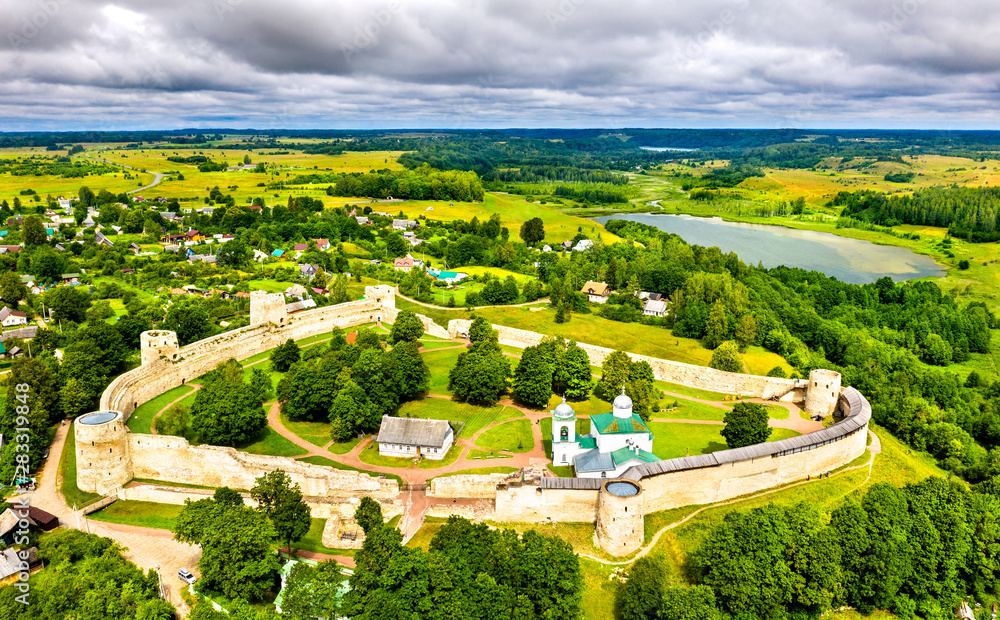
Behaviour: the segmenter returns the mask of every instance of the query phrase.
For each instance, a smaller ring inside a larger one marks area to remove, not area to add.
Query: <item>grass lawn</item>
[[[650,415],[654,418],[669,419],[680,419],[701,420],[722,421],[728,410],[699,402],[685,400],[679,398],[677,399],[670,399],[660,402],[661,410]],[[678,407],[671,409],[662,408],[668,404],[672,405],[675,400]]]
[[[512,473],[518,471],[517,468],[505,466],[497,466],[493,467],[486,467],[476,468],[445,474],[429,479],[428,482],[434,479],[460,475],[486,475],[496,473]]]
[[[301,540],[292,544],[292,549],[337,555],[342,555],[353,556],[356,550],[350,549],[342,549],[326,547],[322,543],[322,536],[326,523],[325,519],[312,518],[309,531],[305,534]]]
[[[574,471],[572,466],[555,466],[551,464],[548,464],[547,467],[550,471],[554,473],[559,477],[575,477]]]
[[[451,394],[448,389],[449,373],[455,365],[459,355],[465,350],[460,348],[449,349],[426,352],[421,354],[430,372],[430,382],[428,393],[438,395],[450,396]]]
[[[411,417],[427,419],[441,419],[465,424],[460,436],[470,437],[483,428],[495,421],[512,418],[521,417],[521,412],[516,409],[498,405],[491,407],[482,407],[439,398],[426,398],[405,403],[399,409],[399,417]]]
[[[725,393],[698,389],[677,384],[660,381],[655,381],[655,387],[661,390],[693,398],[712,401],[716,401],[733,400],[733,395]],[[665,398],[671,399],[669,395]]]
[[[464,342],[459,341],[437,340],[431,341],[420,340],[418,344],[422,349],[431,350],[454,347],[464,346]],[[458,353],[461,353],[460,349]]]
[[[512,455],[501,452],[490,451],[475,449],[471,449],[466,456],[466,460],[481,460],[498,459],[513,458]]]
[[[83,505],[100,497],[99,494],[84,492],[77,485],[77,477],[74,433],[75,427],[70,427],[61,455],[60,468],[62,479],[60,489],[70,507]]]
[[[379,475],[383,475],[388,479],[393,479],[402,484],[402,480],[399,476],[392,474],[382,474],[359,469],[321,456],[309,456],[297,460],[313,464],[320,465],[342,470],[355,471],[368,474],[374,477],[378,477]]]
[[[487,450],[505,450],[518,453],[528,452],[532,450],[534,446],[532,434],[531,421],[524,419],[518,419],[495,426],[484,431],[476,440],[476,445]]]
[[[149,502],[120,500],[88,517],[94,520],[136,526],[172,530],[176,519],[179,515],[184,506]]]
[[[255,441],[243,446],[237,447],[241,451],[254,454],[293,457],[304,455],[307,451],[286,439],[269,427],[266,427]]]
[[[331,441],[330,432],[331,426],[329,422],[295,421],[289,420],[282,412],[279,415],[280,422],[288,429],[300,438],[319,447],[322,447]],[[345,442],[345,445],[350,442]]]
[[[326,449],[333,454],[343,455],[349,452],[361,442],[361,438],[356,437],[344,442],[335,442]]]
[[[432,517],[426,517],[424,523],[411,539],[406,544],[407,547],[414,548],[423,548],[425,551],[429,549],[430,542],[437,533],[445,524],[444,520],[439,520]]]
[[[769,418],[774,419],[790,419],[790,411],[782,406],[767,404],[765,405]]]
[[[725,441],[719,432],[725,427],[718,425],[654,422],[649,422],[648,426],[654,435],[653,452],[659,459],[667,459],[704,454],[728,448]]]
[[[767,441],[772,442],[802,435],[798,432],[790,429],[779,428],[772,428],[772,432]]]
[[[134,433],[145,434],[150,434],[153,420],[156,414],[171,402],[192,392],[193,388],[189,385],[182,385],[167,391],[152,399],[140,405],[128,418],[127,425],[130,431]]]

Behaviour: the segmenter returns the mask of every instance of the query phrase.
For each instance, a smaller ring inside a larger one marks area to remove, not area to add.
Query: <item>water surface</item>
[[[735,252],[745,263],[755,265],[759,263],[768,268],[782,265],[818,271],[846,282],[858,284],[870,283],[886,275],[897,282],[931,276],[944,277],[944,269],[929,257],[917,254],[903,247],[879,245],[866,241],[841,237],[828,233],[794,229],[777,226],[724,221],[720,218],[703,218],[680,214],[618,214],[594,219],[603,224],[612,219],[625,219],[653,226],[661,230],[677,234],[691,244],[709,247],[716,246],[724,252]]]

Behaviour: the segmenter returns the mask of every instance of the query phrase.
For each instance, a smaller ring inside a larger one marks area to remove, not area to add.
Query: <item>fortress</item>
[[[323,544],[345,548],[344,533],[358,531],[352,515],[361,497],[368,496],[380,502],[387,519],[403,512],[402,490],[395,480],[298,461],[291,458],[249,454],[225,447],[192,446],[184,438],[131,433],[124,422],[139,404],[200,376],[230,358],[243,359],[273,348],[290,338],[297,339],[378,321],[392,324],[397,314],[393,287],[369,285],[362,300],[287,315],[282,294],[251,293],[250,325],[181,347],[172,331],[147,331],[141,335],[141,365],[115,379],[102,394],[100,411],[80,417],[74,424],[78,487],[85,491],[127,499],[177,504],[211,495],[209,490],[149,484],[127,486],[134,478],[186,485],[249,489],[257,476],[281,467],[301,486],[314,518],[328,519]],[[643,515],[692,504],[710,504],[795,481],[843,466],[865,452],[871,410],[868,401],[854,388],[842,388],[839,372],[814,370],[807,381],[738,374],[629,353],[633,359],[648,361],[656,379],[697,388],[802,404],[809,415],[824,416],[837,411],[845,419],[822,430],[784,440],[696,456],[658,461],[630,467],[617,479],[544,477],[535,469],[512,474],[458,475],[433,479],[426,493],[432,498],[475,498],[490,504],[490,511],[463,515],[505,522],[595,522],[597,543],[611,555],[628,555],[643,545]],[[544,340],[542,334],[496,325],[500,343],[524,349]],[[466,337],[471,321],[451,320],[447,330],[419,314],[430,336]],[[614,350],[578,342],[597,366]],[[461,513],[468,509],[460,505],[446,508]]]

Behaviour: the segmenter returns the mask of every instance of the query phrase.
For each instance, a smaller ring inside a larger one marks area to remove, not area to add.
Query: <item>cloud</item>
[[[1000,75],[1000,18],[988,0],[962,0],[946,4],[926,0],[710,0],[694,4],[637,0],[627,3],[598,0],[296,0],[25,0],[0,6],[0,118],[5,129],[62,128],[164,128],[180,126],[258,127],[701,126],[996,126],[997,86]]]

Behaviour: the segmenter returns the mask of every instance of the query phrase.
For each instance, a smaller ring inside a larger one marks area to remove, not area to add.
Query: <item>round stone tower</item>
[[[129,440],[122,413],[118,411],[98,411],[81,416],[75,422],[75,446],[77,465],[77,485],[83,491],[106,495],[133,479],[133,470]]]
[[[641,548],[644,537],[644,521],[642,488],[638,482],[622,479],[614,479],[604,483],[599,493],[596,526],[596,539],[602,549],[613,556],[623,556],[634,552]]]
[[[825,417],[833,412],[837,404],[841,391],[841,374],[832,370],[817,369],[810,372],[805,399],[805,410],[811,416]]]
[[[250,325],[257,325],[269,322],[279,326],[284,326],[287,316],[284,295],[280,293],[269,294],[264,291],[259,290],[250,292]]]
[[[141,364],[145,365],[156,361],[162,357],[168,360],[174,361],[178,359],[179,355],[179,347],[176,333],[172,331],[145,331],[140,334],[140,342]]]

